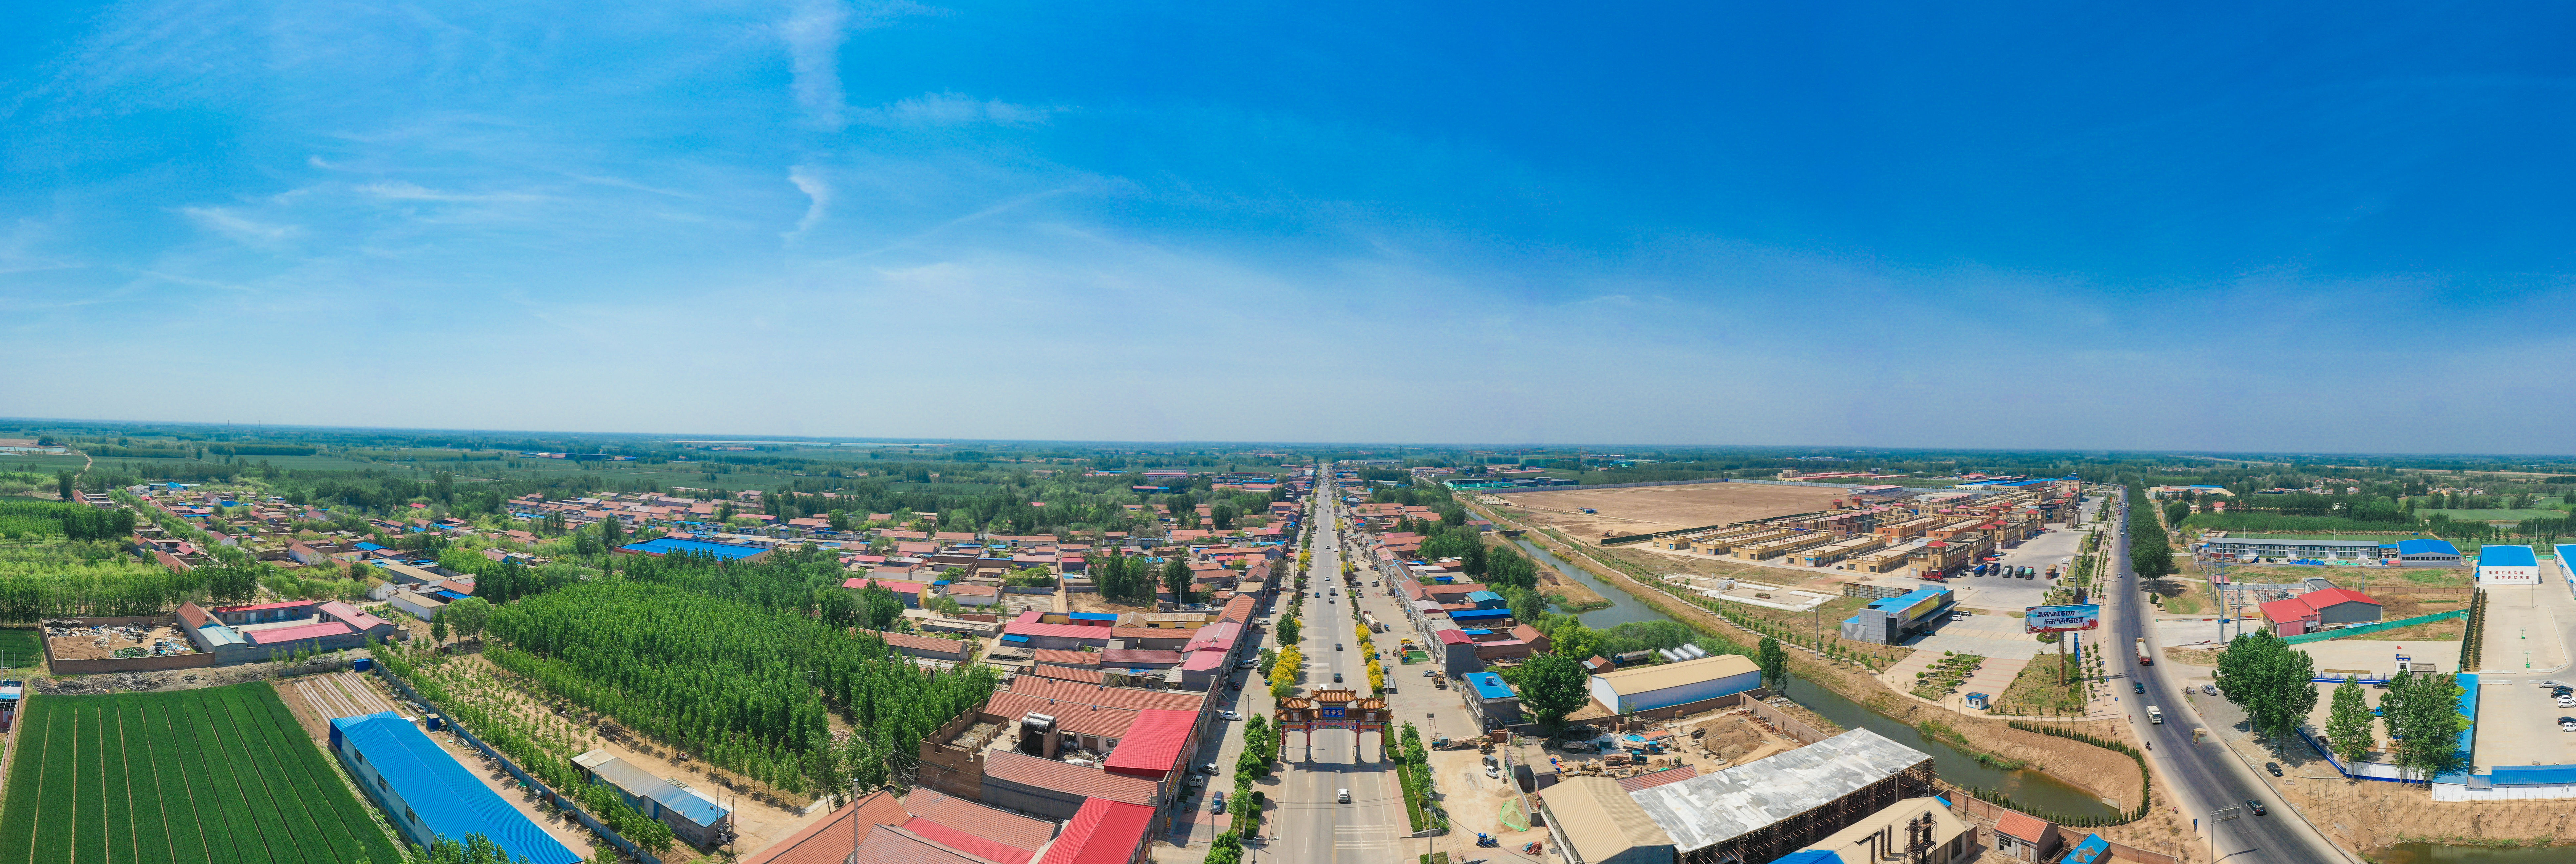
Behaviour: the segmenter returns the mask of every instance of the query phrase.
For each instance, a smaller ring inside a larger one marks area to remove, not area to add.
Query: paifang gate
[[[1274,715],[1275,726],[1283,732],[1304,733],[1311,748],[1311,735],[1317,731],[1345,729],[1360,733],[1377,732],[1380,742],[1380,758],[1384,759],[1389,713],[1383,700],[1361,697],[1354,691],[1346,689],[1318,690],[1310,696],[1292,697],[1280,701]]]

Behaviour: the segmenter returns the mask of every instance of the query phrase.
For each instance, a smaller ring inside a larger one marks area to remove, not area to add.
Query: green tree
[[[1281,616],[1274,628],[1278,641],[1283,646],[1297,646],[1301,640],[1301,625],[1299,619],[1292,613]]]
[[[2314,676],[2312,657],[2294,649],[2266,629],[2236,637],[2218,657],[2217,685],[2225,697],[2245,711],[2254,730],[2278,743],[2287,739],[2297,728],[2317,702],[2318,692],[2311,680]]]
[[[1560,654],[1537,655],[1519,667],[1518,679],[1522,699],[1544,728],[1554,729],[1561,725],[1565,716],[1581,708],[1588,699],[1588,675],[1578,660]]]
[[[1757,649],[1757,664],[1761,671],[1761,677],[1766,685],[1777,688],[1785,685],[1788,674],[1788,657],[1785,650],[1776,638],[1765,636],[1760,642]]]
[[[68,501],[76,500],[75,493],[75,473],[68,470],[62,470],[56,476],[58,494],[61,500]]]
[[[1192,586],[1192,573],[1186,562],[1176,552],[1167,561],[1162,569],[1161,578],[1162,587],[1172,594],[1174,603],[1187,604],[1195,602]]]
[[[442,613],[432,619],[431,630],[435,644],[443,644],[447,641],[449,630]]]
[[[836,586],[830,586],[819,590],[816,602],[819,614],[826,623],[842,627],[851,626],[857,616],[860,604],[856,595],[847,589]]]
[[[872,582],[859,593],[860,608],[859,625],[867,629],[884,630],[890,629],[901,617],[906,605],[893,591],[880,584]]]
[[[2328,721],[2325,731],[2334,752],[2347,762],[2358,761],[2371,747],[2373,717],[2366,702],[2364,690],[2355,677],[2348,676],[2333,692]]]
[[[1565,616],[1549,634],[1552,651],[1580,660],[1587,659],[1598,653],[1601,642],[1600,632],[1591,629],[1571,616]]]
[[[2417,675],[2406,671],[2390,681],[2387,693],[2381,697],[2381,712],[2392,741],[2392,762],[2421,780],[2466,767],[2457,739],[2467,721],[2459,713],[2461,689],[2453,675],[2438,674]]]
[[[1227,530],[1233,528],[1236,520],[1239,516],[1239,510],[1232,503],[1219,503],[1211,507],[1210,521],[1214,528],[1220,530]]]
[[[482,598],[469,596],[450,602],[438,617],[461,639],[477,639],[492,615],[492,606]]]

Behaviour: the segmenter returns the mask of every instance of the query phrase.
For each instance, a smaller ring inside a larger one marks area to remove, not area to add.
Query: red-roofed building
[[[2322,625],[2367,623],[2381,620],[2381,603],[2350,589],[2332,588],[2260,604],[2260,612],[2272,632],[2281,636],[2299,635],[2321,629]]]
[[[2025,861],[2048,861],[2061,843],[2056,826],[2032,816],[2004,809],[1998,819],[1994,832],[1994,849],[2001,857]]]
[[[1684,765],[1676,768],[1616,779],[1617,784],[1624,791],[1632,794],[1650,788],[1692,778],[1700,774],[1695,767]]]
[[[916,658],[949,662],[963,662],[968,658],[973,642],[896,632],[861,629],[860,632],[878,636],[894,651]]]
[[[1067,821],[1058,837],[1035,864],[1129,864],[1143,860],[1155,820],[1155,811],[1149,807],[1097,798],[1089,800]]]
[[[874,792],[744,860],[746,864],[841,864],[851,860],[900,864],[1026,864],[1053,839],[1055,824],[924,789],[899,800],[885,790]]]
[[[903,580],[871,578],[851,578],[844,581],[843,588],[855,591],[861,591],[873,585],[883,587],[892,592],[903,601],[907,608],[921,608],[924,595],[932,586],[927,583]]]
[[[1103,765],[1110,772],[1160,781],[1179,768],[1185,745],[1192,741],[1196,726],[1196,714],[1188,711],[1148,710],[1141,713]]]
[[[987,804],[1045,817],[1070,819],[1083,806],[1085,799],[1104,799],[1154,808],[1162,798],[1163,784],[1152,780],[1108,772],[1100,768],[1078,765],[1030,756],[1006,749],[998,749],[986,752],[981,794]]]

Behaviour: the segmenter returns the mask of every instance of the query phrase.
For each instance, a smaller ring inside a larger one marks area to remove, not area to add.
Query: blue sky
[[[196,1],[12,10],[0,36],[0,415],[314,424],[1044,439],[1731,443],[2557,453],[2576,406],[2561,375],[2576,258],[2576,82],[2562,41],[2576,10],[2467,6],[1924,7],[1919,4],[1437,7],[780,2],[631,5]]]

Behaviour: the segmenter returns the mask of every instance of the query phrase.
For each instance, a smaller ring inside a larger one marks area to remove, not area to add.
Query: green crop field
[[[265,682],[161,693],[34,697],[24,712],[0,814],[0,864],[47,862],[272,862],[278,864],[368,861],[391,864],[405,859]]]
[[[0,629],[0,667],[16,668],[42,666],[41,631],[30,629]]]

